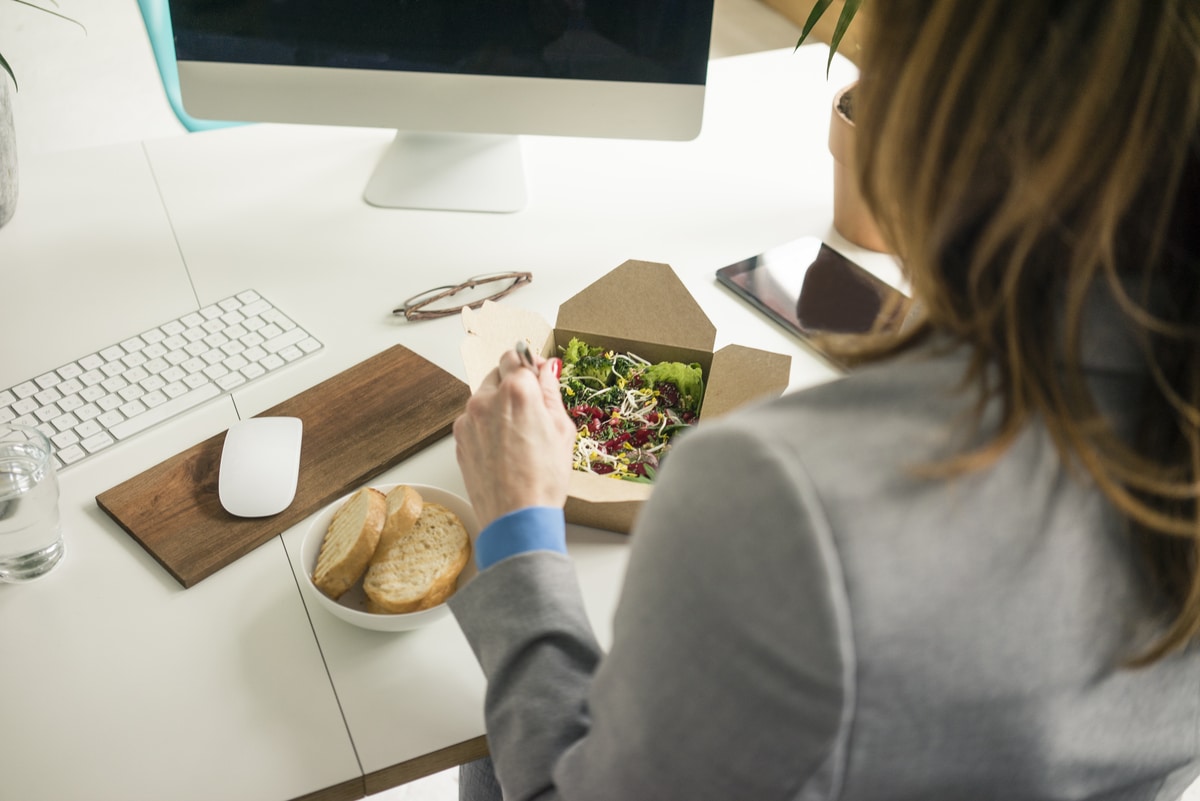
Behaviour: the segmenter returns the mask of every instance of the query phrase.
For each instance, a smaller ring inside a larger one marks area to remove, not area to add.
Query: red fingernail
[[[562,364],[562,360],[556,357],[550,360],[550,367],[553,374],[557,378],[561,377]]]

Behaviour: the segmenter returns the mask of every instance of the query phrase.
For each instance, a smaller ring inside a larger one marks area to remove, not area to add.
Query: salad
[[[633,354],[607,351],[573,338],[563,351],[560,390],[565,405],[578,430],[573,459],[575,469],[622,479],[647,482],[652,480],[675,434],[696,422],[704,390],[701,365],[676,362],[652,363]]]

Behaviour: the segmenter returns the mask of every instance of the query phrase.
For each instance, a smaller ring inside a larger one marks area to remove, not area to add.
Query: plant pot
[[[4,72],[0,72],[0,226],[4,225],[13,216],[16,207],[18,182],[15,126],[13,122],[10,83],[10,79]]]
[[[838,92],[832,104],[829,138],[829,148],[834,160],[834,173],[833,196],[834,203],[833,224],[838,233],[851,243],[872,250],[885,253],[890,251],[863,198],[856,180],[855,135],[855,126],[852,120],[842,109],[844,97],[853,91],[853,83]]]

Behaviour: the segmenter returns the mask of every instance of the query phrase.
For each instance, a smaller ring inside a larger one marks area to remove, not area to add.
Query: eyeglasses
[[[465,308],[477,309],[486,301],[500,299],[523,285],[532,281],[532,272],[503,272],[473,277],[459,284],[439,287],[414,295],[393,311],[394,315],[402,315],[410,321],[438,318],[453,315]]]

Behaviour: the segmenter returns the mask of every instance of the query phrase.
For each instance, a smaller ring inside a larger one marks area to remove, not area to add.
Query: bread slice
[[[353,494],[334,514],[321,546],[313,574],[313,583],[327,596],[336,599],[357,582],[366,569],[377,548],[384,524],[387,506],[384,494],[375,488],[363,488]]]
[[[397,485],[386,494],[386,515],[383,528],[375,554],[381,557],[399,539],[409,533],[421,513],[424,502],[418,491],[408,485]]]
[[[409,535],[398,539],[372,560],[363,581],[364,591],[368,598],[368,611],[387,613],[405,613],[423,610],[440,604],[454,592],[458,576],[466,565],[472,551],[469,536],[460,519],[450,510],[438,504],[426,502]]]

